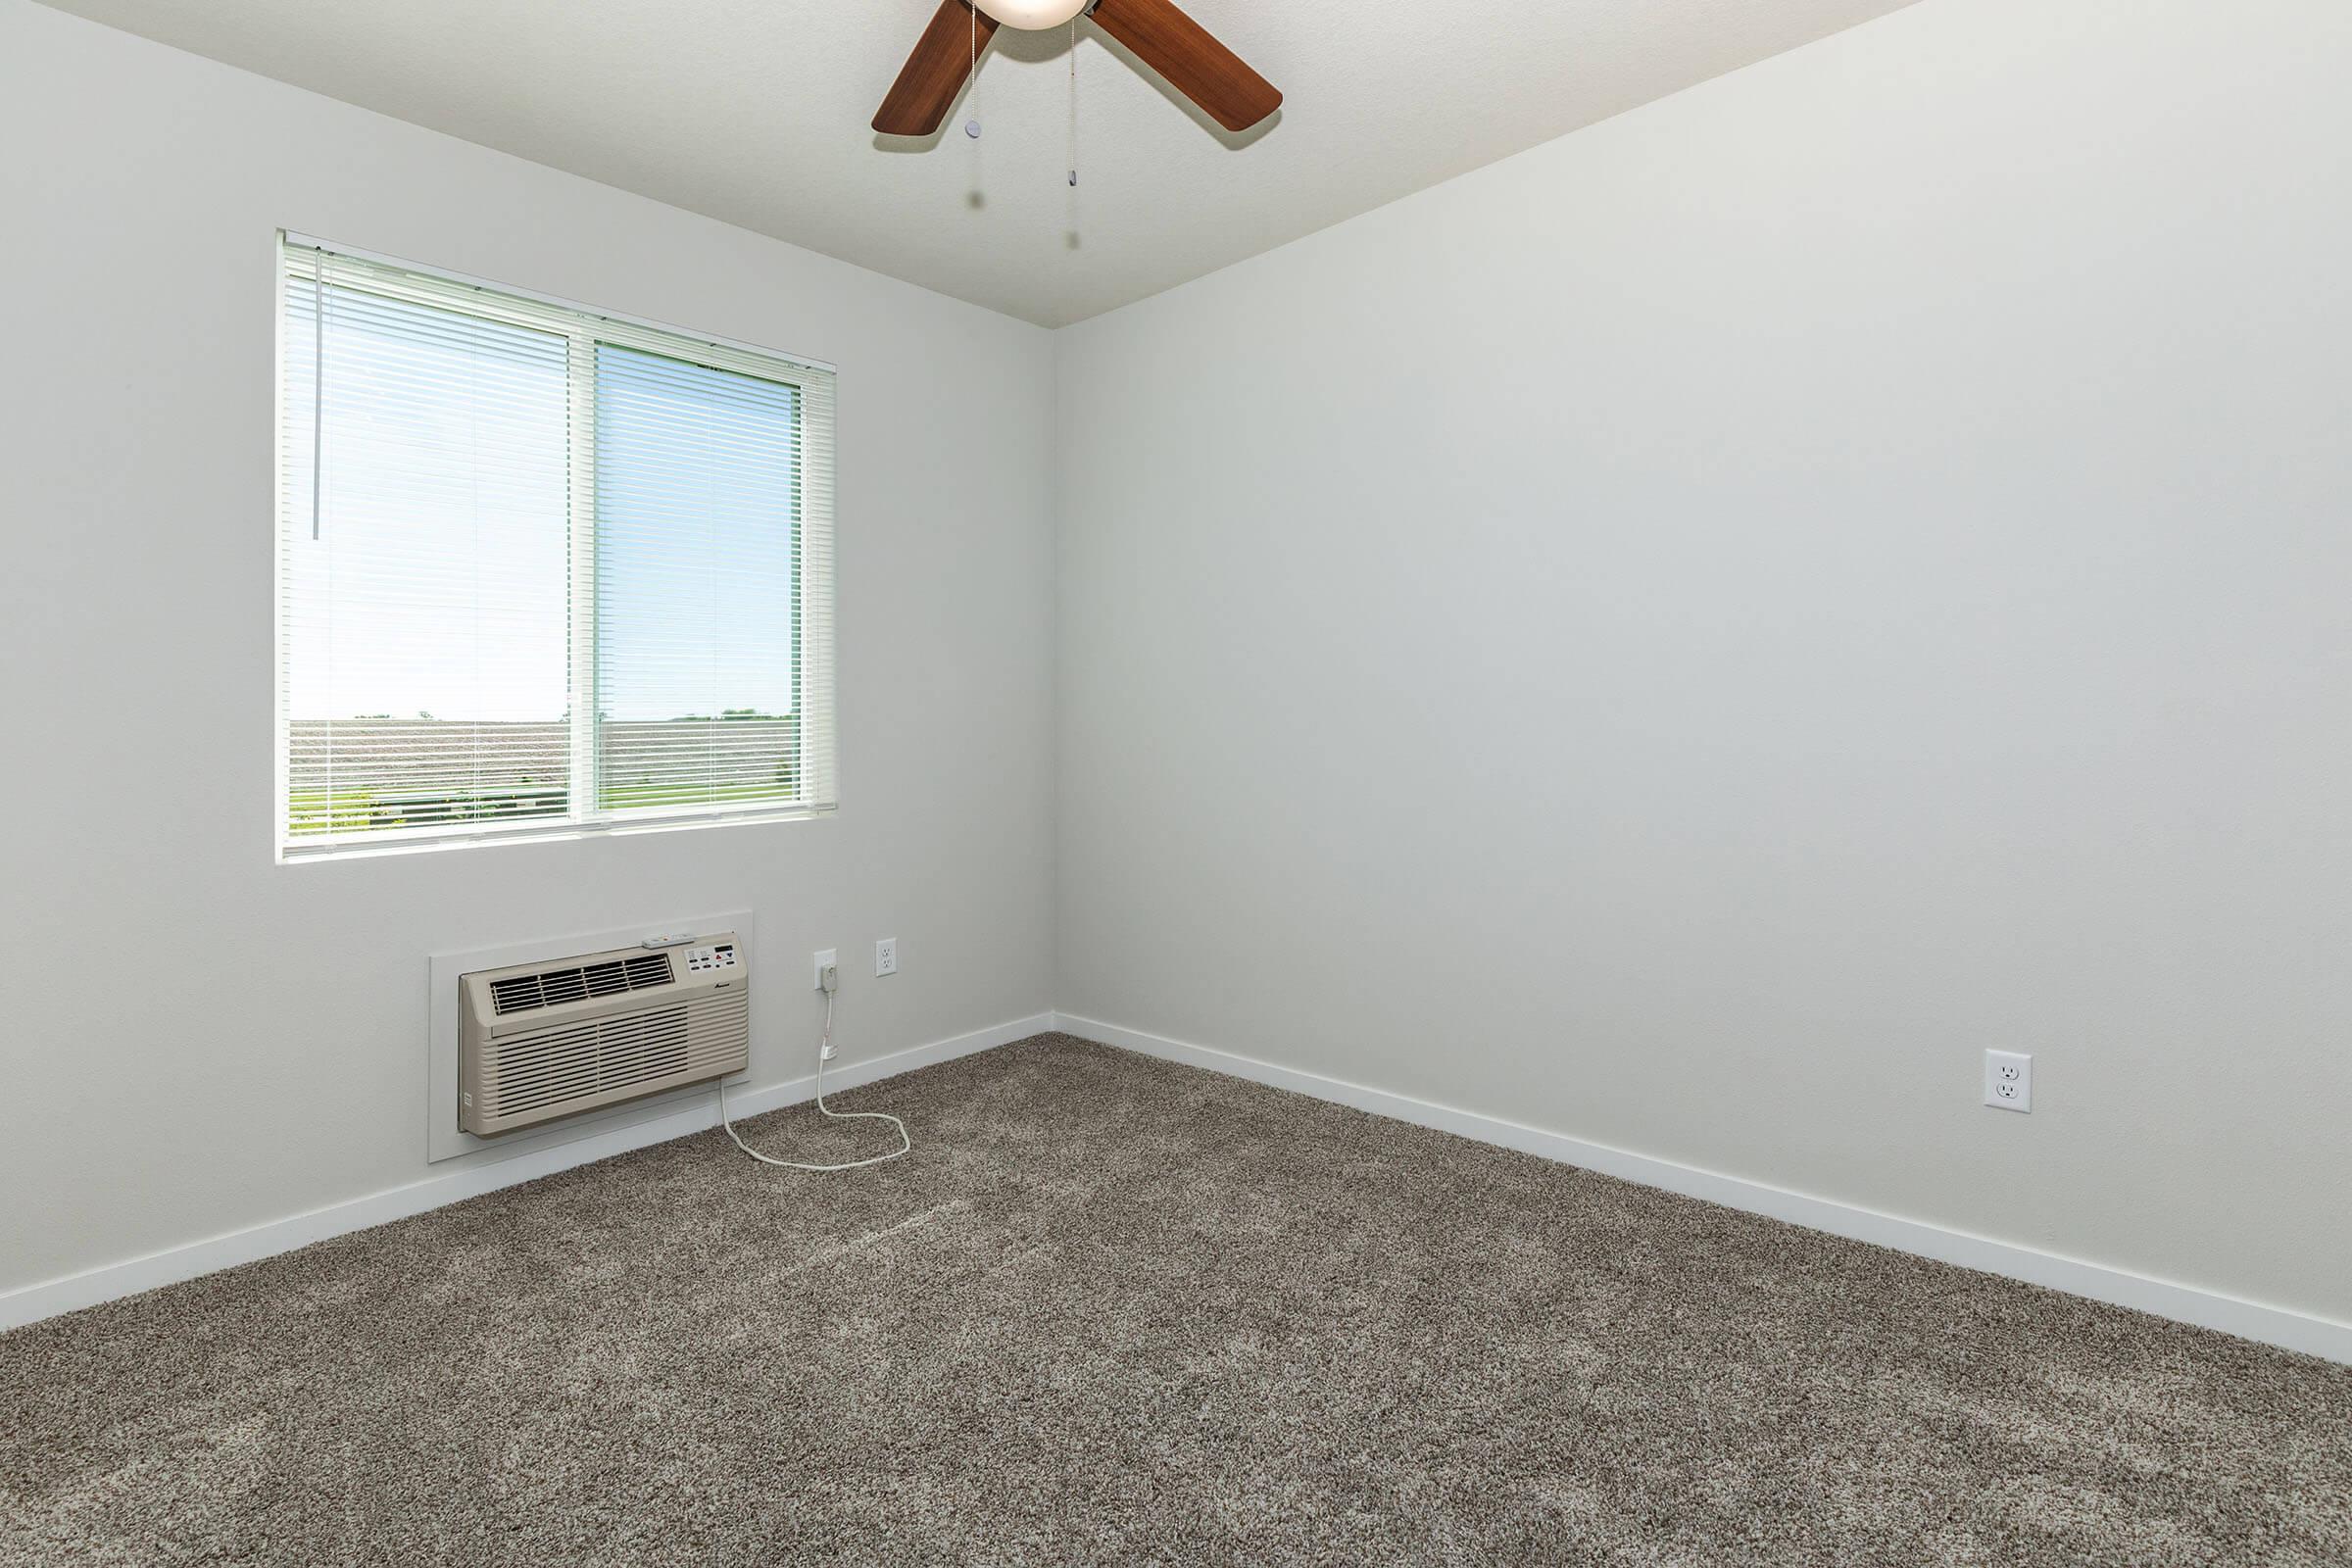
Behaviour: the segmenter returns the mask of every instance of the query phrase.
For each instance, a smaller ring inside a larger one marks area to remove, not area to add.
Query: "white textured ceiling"
[[[886,142],[867,125],[937,0],[52,0],[62,9],[433,128],[683,207],[1051,326],[1082,318],[1163,289],[1544,140],[1907,4],[1909,0],[1546,0],[1489,6],[1427,0],[1184,0],[1189,11],[1287,94],[1274,120],[1239,137],[1218,130],[1083,22],[1076,50],[1081,187],[1065,183],[1069,52],[1063,35],[1000,31],[975,86],[933,144]],[[985,133],[973,142],[958,127],[976,113]]]

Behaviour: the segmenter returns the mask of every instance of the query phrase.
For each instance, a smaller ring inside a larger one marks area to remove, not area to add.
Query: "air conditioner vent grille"
[[[495,1132],[740,1070],[748,1060],[749,1023],[748,993],[733,989],[621,1013],[556,1021],[515,1036],[478,1045],[464,1068],[466,1114],[472,1131]]]
[[[498,1116],[514,1116],[556,1102],[656,1080],[686,1070],[689,1059],[689,1016],[685,1006],[611,1019],[592,1020],[501,1048],[485,1111]]]
[[[653,953],[498,979],[490,983],[493,1011],[502,1016],[588,999],[606,997],[671,984],[675,978],[668,953]]]

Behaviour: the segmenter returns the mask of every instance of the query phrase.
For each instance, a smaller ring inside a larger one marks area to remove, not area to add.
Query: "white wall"
[[[0,0],[0,660],[6,670],[1,838],[0,1291],[406,1183],[424,1175],[425,955],[748,906],[760,916],[762,1028],[749,1081],[770,1084],[808,1071],[807,953],[828,943],[845,953],[844,1045],[856,1059],[1051,1007],[1051,337],[1041,330],[765,239],[13,0]],[[272,862],[272,243],[278,225],[840,365],[839,650],[843,806],[831,819],[280,867]],[[903,973],[880,983],[855,957],[883,934],[902,938]]]
[[[2352,1320],[2352,18],[2332,0],[1934,0],[1544,147],[1061,335],[1060,1006],[1075,1013],[2308,1313]],[[1994,1045],[2037,1054],[2033,1116],[1979,1106],[1979,1051]]]

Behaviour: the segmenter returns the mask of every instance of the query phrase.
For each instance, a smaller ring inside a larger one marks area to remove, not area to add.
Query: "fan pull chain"
[[[977,23],[978,7],[975,0],[966,0],[967,14],[970,24],[970,39],[967,77],[968,88],[967,99],[969,114],[964,129],[968,138],[977,139],[981,134],[981,124],[978,118],[977,50]]]
[[[1069,23],[1068,75],[1069,97],[1069,122],[1068,131],[1069,153],[1068,185],[1074,189],[1078,183],[1078,108],[1076,63],[1075,16]]]

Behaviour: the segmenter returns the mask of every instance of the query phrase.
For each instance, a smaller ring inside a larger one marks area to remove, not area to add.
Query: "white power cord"
[[[838,1120],[871,1119],[889,1122],[898,1132],[903,1145],[898,1151],[864,1159],[835,1164],[805,1163],[774,1157],[753,1149],[736,1133],[726,1110],[724,1079],[717,1082],[722,1126],[737,1148],[752,1158],[772,1166],[814,1172],[838,1172],[880,1164],[911,1152],[911,1140],[901,1118],[881,1112],[836,1112],[825,1103],[822,1080],[824,1063],[834,1054],[830,1039],[837,975],[829,965],[824,973],[825,1018],[816,1070],[816,1106],[826,1117]]]

